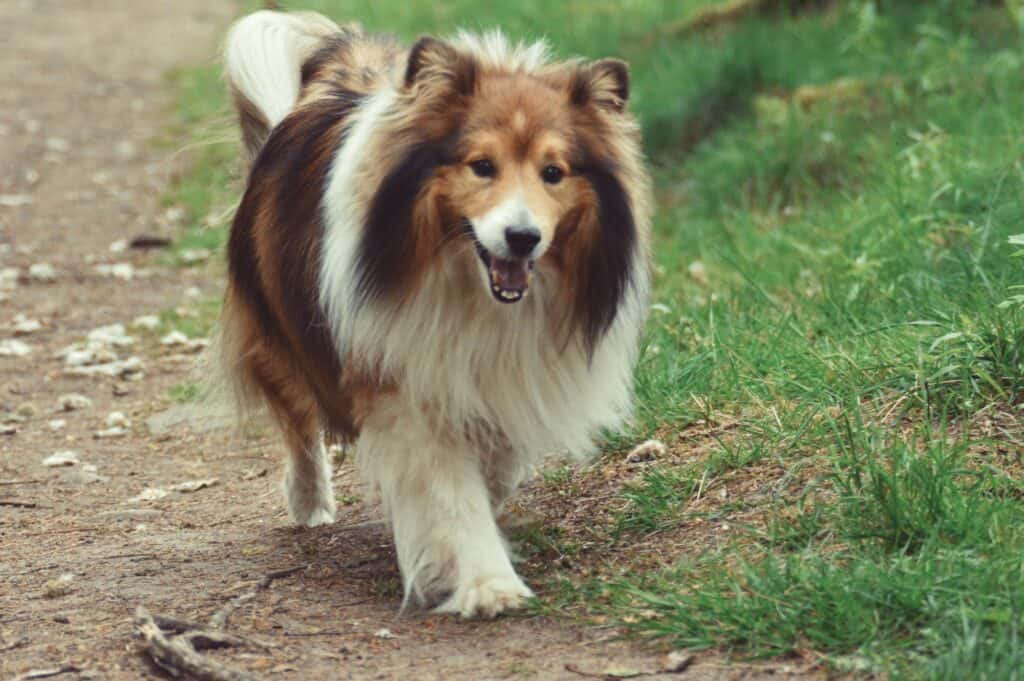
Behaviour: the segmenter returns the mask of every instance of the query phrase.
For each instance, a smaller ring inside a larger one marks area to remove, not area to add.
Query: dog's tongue
[[[505,260],[497,258],[492,258],[490,269],[492,284],[505,291],[523,291],[528,287],[529,279],[529,265],[527,260]]]

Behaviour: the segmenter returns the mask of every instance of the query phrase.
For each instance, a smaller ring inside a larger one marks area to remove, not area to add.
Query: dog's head
[[[627,110],[629,79],[627,66],[619,60],[548,62],[542,45],[512,46],[498,34],[479,37],[462,35],[452,42],[422,37],[409,52],[404,70],[389,153],[394,157],[370,209],[370,230],[376,229],[381,248],[376,257],[405,258],[405,264],[393,263],[393,271],[411,272],[444,258],[463,259],[480,273],[480,291],[502,305],[520,302],[534,284],[558,288],[551,293],[569,301],[590,345],[608,328],[630,283],[638,242],[637,211],[646,211],[646,180],[640,162],[635,123]],[[403,248],[395,248],[394,239],[405,239]],[[367,248],[363,256],[375,257]]]

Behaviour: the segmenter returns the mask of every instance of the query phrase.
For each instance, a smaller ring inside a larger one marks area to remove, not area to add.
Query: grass
[[[661,436],[671,453],[621,483],[612,523],[596,528],[621,570],[575,569],[587,553],[568,528],[533,529],[523,538],[532,554],[572,557],[543,573],[545,599],[680,646],[712,647],[755,658],[799,654],[840,670],[914,679],[1016,679],[1024,659],[1020,395],[1024,382],[1024,310],[1013,299],[1024,277],[1009,240],[1024,222],[1024,15],[1015,3],[939,0],[929,3],[833,2],[821,11],[762,15],[719,29],[687,35],[673,29],[710,2],[647,1],[484,4],[478,1],[306,0],[293,3],[403,36],[498,25],[517,37],[547,36],[559,55],[622,56],[632,63],[632,106],[643,124],[657,191],[655,298],[636,375],[637,415],[627,432],[611,434],[600,466],[621,464],[619,453],[646,437]],[[183,123],[195,131],[192,169],[170,199],[186,207],[191,228],[183,248],[218,248],[223,241],[222,219],[237,196],[233,139],[219,85],[211,68],[179,74]],[[678,550],[667,566],[627,567],[651,542],[686,541],[697,519],[726,538]],[[569,469],[556,469],[542,483],[549,489],[574,493],[585,481]],[[688,456],[695,430],[710,431],[701,456]],[[708,507],[709,493],[727,490],[734,496]],[[770,491],[735,498],[734,488]]]

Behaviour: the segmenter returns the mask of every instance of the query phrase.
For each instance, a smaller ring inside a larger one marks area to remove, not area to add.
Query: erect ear
[[[629,94],[629,71],[626,62],[617,59],[609,58],[582,65],[573,78],[571,89],[572,103],[578,106],[590,104],[612,111],[621,112],[625,109]]]
[[[476,75],[475,63],[472,58],[462,54],[447,42],[427,36],[418,39],[409,52],[405,73],[404,82],[406,88],[412,88],[419,84],[447,86],[462,94],[470,94],[474,88]]]

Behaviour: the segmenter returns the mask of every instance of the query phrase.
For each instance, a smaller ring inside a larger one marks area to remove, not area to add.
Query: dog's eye
[[[543,168],[541,172],[541,176],[543,181],[550,184],[557,184],[564,178],[564,172],[559,166],[550,165]]]
[[[470,167],[476,176],[483,178],[488,178],[495,177],[497,173],[497,169],[493,162],[488,159],[480,159],[469,163]]]

